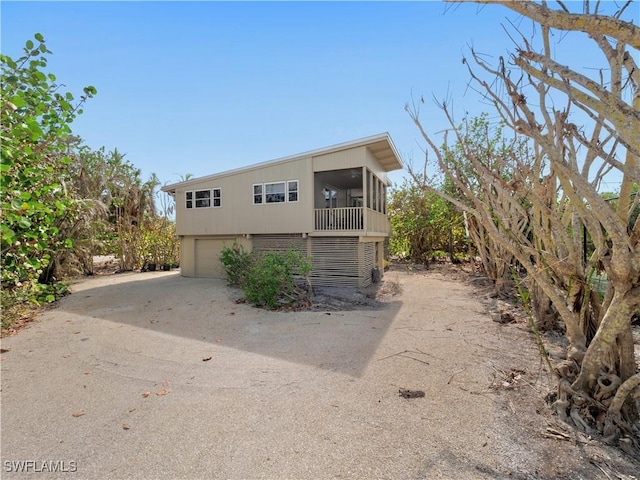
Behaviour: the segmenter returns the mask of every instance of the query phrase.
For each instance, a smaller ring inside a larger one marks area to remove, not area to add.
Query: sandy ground
[[[2,478],[170,479],[331,479],[335,478],[440,479],[556,479],[640,478],[638,462],[583,435],[576,435],[549,415],[543,400],[548,378],[525,323],[494,323],[477,285],[444,271],[410,272],[401,269],[387,273],[382,291],[399,293],[383,296],[383,307],[348,311],[268,312],[235,302],[239,293],[218,280],[181,278],[177,272],[134,273],[95,277],[74,284],[73,293],[17,335],[1,340]],[[424,397],[403,398],[400,390],[423,391]]]

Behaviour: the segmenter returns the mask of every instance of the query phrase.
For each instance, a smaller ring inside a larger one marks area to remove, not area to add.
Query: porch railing
[[[342,208],[327,208],[314,210],[315,220],[315,229],[322,231],[347,230],[364,230],[363,207],[344,207]]]
[[[391,233],[391,228],[389,218],[384,214],[367,208],[366,217],[366,227],[367,231],[372,232],[382,232]]]
[[[388,217],[384,214],[367,208],[366,210],[362,207],[344,207],[342,208],[328,208],[314,209],[314,222],[316,231],[364,231],[390,233],[391,229]],[[366,215],[366,225],[365,222],[365,213]]]

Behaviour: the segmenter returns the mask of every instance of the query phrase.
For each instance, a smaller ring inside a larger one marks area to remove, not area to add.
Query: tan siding
[[[252,237],[253,245],[253,251],[257,253],[271,251],[285,252],[291,249],[299,250],[303,255],[307,255],[307,239],[299,235],[292,234],[290,235],[261,235]]]
[[[313,171],[317,172],[359,167],[365,165],[367,152],[366,147],[359,147],[313,157]]]
[[[311,169],[311,162],[309,158],[302,158],[293,161],[216,178],[201,182],[197,182],[177,188],[175,198],[176,202],[177,234],[182,235],[225,235],[283,233],[298,232],[302,233],[312,231],[313,225],[313,175]],[[253,184],[290,180],[298,180],[298,202],[254,205],[252,192]],[[185,208],[185,192],[212,188],[222,188],[222,208]]]
[[[366,161],[366,165],[371,172],[372,172],[386,184],[388,185],[389,181],[387,173],[383,169],[374,156],[368,149],[364,149],[366,150],[365,157]]]
[[[181,275],[188,277],[207,278],[224,278],[226,276],[219,257],[222,250],[225,246],[232,246],[235,241],[243,246],[246,250],[250,252],[252,247],[251,240],[239,237],[226,236],[228,237],[183,237],[181,241],[181,258],[180,262],[181,270]]]
[[[328,286],[363,287],[371,284],[371,271],[375,264],[375,242],[359,242],[357,237],[324,237],[304,238],[300,235],[290,234],[282,235],[259,235],[248,238],[227,236],[219,237],[183,237],[181,243],[181,275],[189,277],[212,278],[225,278],[225,274],[219,258],[221,250],[226,246],[231,246],[235,241],[242,245],[248,252],[286,251],[292,248],[312,257],[313,267],[311,274],[311,281],[314,286]]]
[[[183,236],[306,233],[312,234],[314,230],[313,208],[322,206],[323,202],[321,191],[322,185],[314,185],[314,173],[356,168],[367,169],[388,184],[387,172],[400,168],[402,164],[388,135],[384,134],[366,138],[264,163],[220,173],[163,187],[164,191],[174,194],[176,202],[177,234]],[[299,201],[295,203],[253,205],[252,186],[269,182],[297,180],[299,184]],[[222,193],[222,207],[185,209],[185,192],[219,187]],[[353,207],[339,199],[338,207]],[[365,192],[367,198],[372,192]],[[314,203],[314,192],[317,196]]]
[[[359,260],[359,246],[357,237],[315,237],[311,239],[311,253],[313,264],[313,270],[311,274],[311,280],[314,285],[329,286],[358,286],[360,282],[359,277],[358,258]]]
[[[180,248],[180,263],[181,275],[187,277],[195,277],[195,239],[192,237],[181,237]]]
[[[370,242],[359,243],[361,259],[359,275],[360,273],[360,286],[366,287],[372,283],[372,270],[376,265],[375,261],[376,257],[376,243]]]
[[[314,286],[327,286],[364,287],[371,284],[371,272],[376,264],[376,242],[359,242],[358,237],[325,237],[303,238],[298,235],[262,235],[252,237],[254,252],[283,251],[293,248],[312,257],[313,269],[310,276],[311,281]]]
[[[224,246],[224,240],[218,239],[195,239],[195,276],[199,278],[225,278],[225,273],[219,258],[221,251]]]

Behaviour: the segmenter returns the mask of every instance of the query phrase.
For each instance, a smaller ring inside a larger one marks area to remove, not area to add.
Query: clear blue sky
[[[96,86],[98,93],[71,128],[92,148],[118,149],[147,176],[154,171],[163,183],[173,183],[186,173],[200,176],[298,153],[388,131],[405,161],[422,161],[421,137],[403,107],[412,97],[425,99],[421,116],[430,135],[447,127],[443,115],[430,99],[451,98],[460,118],[464,110],[476,115],[487,109],[467,87],[468,76],[461,57],[469,54],[469,45],[494,57],[505,55],[513,45],[500,25],[512,21],[530,35],[533,27],[505,8],[497,5],[447,4],[440,2],[233,2],[1,2],[2,53],[18,58],[25,41],[42,32],[52,53],[48,69],[77,97],[86,85]],[[564,41],[580,67],[601,66],[584,50]],[[398,181],[402,174],[394,174],[392,180]]]

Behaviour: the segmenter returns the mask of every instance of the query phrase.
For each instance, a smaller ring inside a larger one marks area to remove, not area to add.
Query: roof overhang
[[[163,186],[161,190],[168,193],[173,193],[179,188],[185,187],[189,185],[230,175],[297,160],[302,158],[318,156],[358,147],[367,147],[372,154],[380,164],[384,171],[388,172],[404,168],[403,163],[389,134],[387,132],[380,134],[323,148],[273,160],[197,178],[193,178],[185,181]]]
[[[386,139],[367,145],[367,147],[382,167],[385,172],[395,171],[404,168],[402,161],[390,137],[388,135]]]

